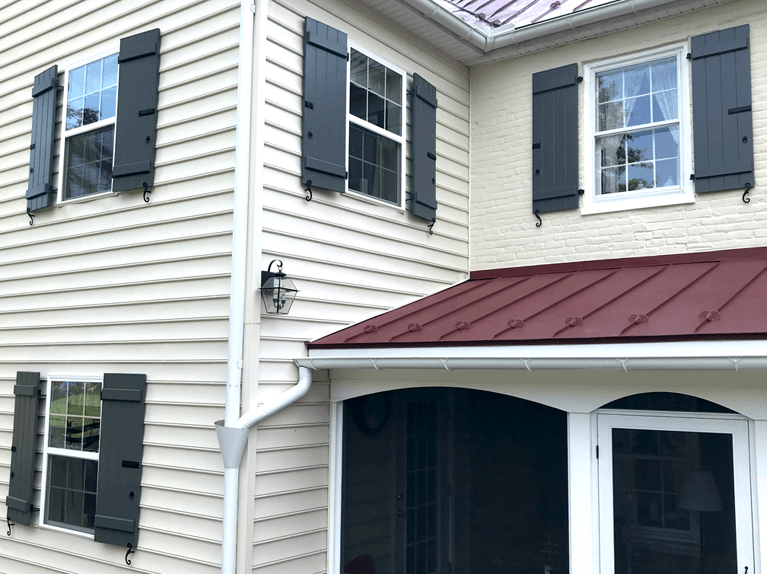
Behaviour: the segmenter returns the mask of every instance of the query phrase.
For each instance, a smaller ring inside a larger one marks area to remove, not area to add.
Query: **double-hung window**
[[[101,419],[101,398],[102,380],[94,378],[50,378],[48,382],[43,470],[44,474],[43,508],[40,521],[48,525],[89,533],[94,533],[96,508]]]
[[[349,85],[349,110],[348,189],[397,205],[401,205],[404,174],[402,163],[404,140],[404,74],[372,58],[356,49],[351,47]]]
[[[66,108],[63,132],[64,152],[60,169],[62,181],[62,201],[111,191],[116,112],[117,106],[118,54],[114,53],[67,70],[65,81],[65,104]]]
[[[687,66],[683,65],[684,45],[670,49],[664,49],[587,66],[587,113],[589,173],[587,189],[594,190],[584,200],[584,212],[589,213],[666,205],[693,201],[693,187],[684,175],[690,173],[689,161],[690,150]]]

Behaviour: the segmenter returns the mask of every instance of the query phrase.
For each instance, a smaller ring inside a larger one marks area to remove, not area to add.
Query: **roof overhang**
[[[727,3],[735,0],[622,0],[550,19],[522,27],[507,26],[486,31],[471,25],[432,0],[361,0],[379,12],[464,64],[470,66],[492,62],[599,36],[659,20],[680,15],[711,6]]]

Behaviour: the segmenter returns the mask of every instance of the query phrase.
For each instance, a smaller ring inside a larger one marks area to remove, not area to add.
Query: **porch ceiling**
[[[767,247],[705,253],[608,260],[502,269],[472,272],[469,280],[415,302],[362,322],[307,344],[310,349],[330,349],[562,344],[741,339],[764,339],[767,332]]]

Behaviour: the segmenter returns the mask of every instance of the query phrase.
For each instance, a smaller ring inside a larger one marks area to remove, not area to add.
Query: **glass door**
[[[752,513],[748,423],[738,416],[626,411],[610,411],[597,414],[600,527],[600,558],[602,574],[744,574],[753,569]]]

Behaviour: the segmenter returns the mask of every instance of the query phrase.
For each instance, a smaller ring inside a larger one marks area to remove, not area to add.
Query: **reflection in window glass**
[[[396,142],[354,124],[349,125],[349,189],[355,191],[376,197],[392,203],[399,203],[399,180],[398,169],[400,162],[400,145]]]
[[[658,60],[597,73],[596,78],[597,133],[596,140],[597,180],[601,194],[608,194],[680,186],[679,107],[677,85],[677,65],[675,56]],[[653,124],[664,124],[653,129]]]
[[[402,97],[402,76],[369,57],[352,48],[351,52],[350,73],[350,113],[355,116],[397,135],[402,135],[401,117]]]
[[[65,188],[65,198],[70,199],[111,190],[114,136],[114,125],[104,128],[72,136],[67,141]]]
[[[117,53],[107,57],[77,68],[70,71],[67,89],[66,129],[68,130],[114,117],[116,108],[117,78]]]

